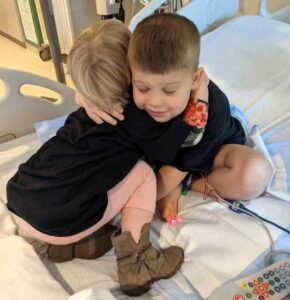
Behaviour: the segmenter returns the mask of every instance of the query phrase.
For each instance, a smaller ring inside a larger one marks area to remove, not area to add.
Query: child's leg
[[[272,170],[270,165],[266,158],[259,152],[251,148],[241,145],[229,144],[223,146],[216,156],[214,162],[213,171],[208,176],[208,182],[222,197],[230,199],[241,200],[249,200],[257,197],[262,194],[265,190],[268,184],[272,174]],[[191,189],[192,190],[200,192],[205,192],[205,183],[204,178],[201,178],[192,182]]]
[[[107,207],[101,220],[87,229],[74,235],[62,237],[47,235],[37,230],[24,220],[15,215],[15,220],[22,232],[26,235],[33,238],[50,244],[59,245],[65,245],[77,242],[92,234],[106,224],[122,210],[127,205],[130,207],[137,207],[149,212],[153,215],[156,203],[156,182],[155,175],[150,167],[144,161],[139,161],[124,179],[112,189],[108,193],[108,202]],[[133,204],[130,205],[133,193],[140,194],[140,197],[133,197]],[[138,192],[141,188],[142,193]],[[148,221],[147,217],[144,222]]]
[[[122,223],[123,231],[129,231],[137,242],[138,241],[141,229],[144,224],[151,222],[155,210],[156,198],[156,180],[155,175],[150,167],[144,161],[139,161],[125,178],[116,186],[108,192],[108,204],[102,219],[91,227],[81,232],[71,236],[63,237],[50,236],[37,230],[25,221],[16,216],[14,216],[23,235],[34,239],[48,243],[47,251],[50,259],[56,262],[62,262],[70,260],[75,257],[89,259],[97,258],[105,253],[112,247],[111,240],[111,236],[114,230],[114,226],[107,223],[123,209],[122,215]]]
[[[142,183],[132,192],[129,192],[129,197],[122,211],[122,234],[115,234],[112,238],[112,242],[116,253],[119,279],[121,289],[127,294],[131,296],[138,296],[150,289],[151,283],[160,279],[165,279],[171,277],[179,270],[184,258],[183,250],[179,247],[173,246],[163,250],[158,250],[153,247],[150,241],[150,224],[155,210],[156,198],[156,180],[155,175],[150,167],[143,162],[139,162],[139,172],[135,172],[131,184],[136,180]],[[118,201],[119,196],[124,196],[131,188],[128,180],[120,187],[110,191],[110,202]]]
[[[160,212],[162,220],[169,221],[170,217],[176,216],[178,212],[178,199],[180,198],[181,194],[181,185],[178,185],[170,194],[161,199],[157,201],[157,206]]]
[[[109,193],[110,202],[116,202],[123,198],[127,199],[126,203],[122,202],[123,209],[122,210],[121,226],[122,232],[129,231],[134,239],[136,243],[138,243],[141,231],[144,224],[151,222],[155,211],[156,201],[156,177],[151,167],[141,160],[134,168],[132,176],[115,187]]]
[[[140,208],[128,207],[127,209],[126,207],[122,210],[121,227],[122,232],[126,232],[126,231],[130,232],[135,242],[138,243],[139,241],[141,230],[144,224],[149,223],[151,223],[153,216],[153,212],[151,212],[144,210]]]

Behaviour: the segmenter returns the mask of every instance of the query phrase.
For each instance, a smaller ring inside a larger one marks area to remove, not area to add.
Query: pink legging
[[[153,214],[155,210],[156,202],[156,178],[154,172],[148,164],[140,160],[137,163],[126,177],[118,184],[108,192],[108,205],[101,220],[94,225],[83,231],[71,236],[63,237],[58,237],[45,234],[37,230],[21,218],[14,216],[19,228],[19,234],[28,237],[32,238],[52,244],[63,245],[76,242],[91,234],[108,222],[120,212],[124,208],[138,208],[149,212]]]

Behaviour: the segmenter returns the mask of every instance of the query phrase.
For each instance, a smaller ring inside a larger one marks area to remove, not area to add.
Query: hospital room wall
[[[241,9],[242,13],[247,14],[256,14],[258,13],[259,5],[260,0],[240,0],[241,5]],[[268,11],[271,12],[275,11],[285,6],[290,4],[290,0],[268,0]]]

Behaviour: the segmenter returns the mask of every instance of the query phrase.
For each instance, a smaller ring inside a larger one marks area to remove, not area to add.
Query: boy
[[[193,175],[191,190],[207,193],[206,182],[210,184],[218,194],[225,198],[247,200],[257,197],[264,191],[271,177],[271,169],[269,163],[259,152],[244,145],[245,135],[240,122],[230,115],[229,103],[226,97],[213,82],[209,83],[208,90],[204,88],[199,88],[199,95],[195,96],[197,89],[204,80],[202,80],[202,69],[198,67],[199,63],[200,37],[196,26],[190,21],[183,17],[172,14],[150,16],[139,23],[130,40],[128,52],[128,58],[132,74],[133,95],[136,106],[147,112],[156,122],[164,123],[183,114],[184,121],[191,125],[191,131],[170,166],[163,166],[157,174],[158,184],[158,203],[163,218],[167,220],[177,212],[177,200],[180,194],[180,182],[186,175],[188,171]]]

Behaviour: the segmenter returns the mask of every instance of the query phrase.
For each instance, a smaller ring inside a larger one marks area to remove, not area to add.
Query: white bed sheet
[[[226,93],[231,102],[237,105],[246,115],[252,125],[258,124],[277,171],[271,189],[272,194],[290,200],[289,192],[290,188],[290,88],[290,28],[288,24],[258,16],[244,16],[233,20],[215,30],[202,38],[201,64],[204,65],[210,76]]]
[[[244,110],[252,123],[259,125],[276,170],[274,180],[269,190],[284,201],[266,194],[248,204],[248,208],[288,228],[290,221],[290,204],[286,201],[289,196],[289,175],[290,171],[289,156],[290,133],[289,129],[290,61],[290,27],[282,23],[258,17],[242,17],[226,24],[215,31],[203,37],[201,62],[214,80],[226,93],[231,101]],[[270,243],[266,233],[261,226],[246,217],[234,214],[216,203],[202,200],[201,194],[192,193],[180,199],[180,211],[181,223],[169,226],[156,219],[153,223],[152,235],[154,243],[163,246],[176,243],[185,249],[185,261],[179,273],[171,279],[157,282],[149,292],[139,298],[144,299],[199,299],[207,297],[214,288],[237,276],[269,248]],[[7,181],[17,169],[18,164],[26,160],[39,146],[36,135],[32,134],[0,146],[0,265],[4,267],[5,272],[0,272],[0,299],[38,299],[40,294],[42,299],[64,299],[76,293],[71,299],[108,299],[112,298],[127,299],[119,291],[118,286],[115,259],[111,250],[106,256],[94,261],[77,260],[61,264],[52,264],[43,259],[43,265],[29,245],[20,238],[14,235],[15,226],[4,204],[6,200],[5,187]],[[274,240],[281,236],[281,230],[268,226]],[[284,246],[290,247],[289,237],[286,236]]]
[[[289,24],[267,19],[259,16],[244,16],[231,21],[212,32],[203,36],[202,40],[201,57],[200,61],[206,68],[209,74],[215,81],[226,93],[232,103],[239,106],[253,124],[258,124],[263,130],[284,121],[290,119],[290,58],[290,43],[289,34],[290,28]]]

